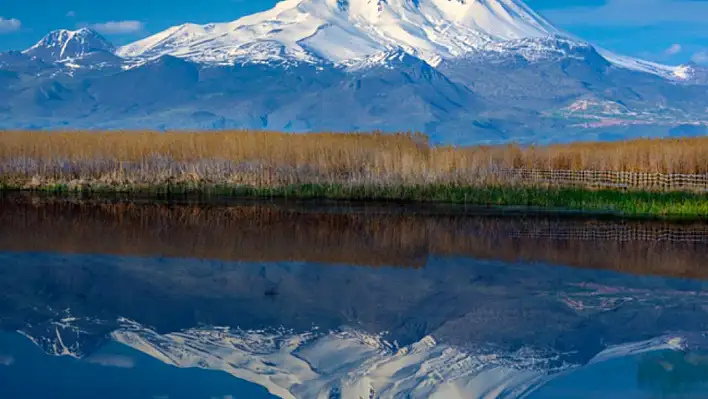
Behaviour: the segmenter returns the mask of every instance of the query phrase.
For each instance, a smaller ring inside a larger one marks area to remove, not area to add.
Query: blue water
[[[0,333],[0,358],[4,358],[8,364],[0,367],[0,398],[41,398],[74,399],[99,397],[114,399],[137,398],[226,398],[274,398],[262,387],[233,377],[227,374],[197,369],[183,369],[165,364],[145,354],[120,344],[108,342],[89,357],[81,359],[64,356],[49,356],[21,334]]]
[[[653,397],[694,399],[705,398],[708,394],[708,363],[705,352],[679,352],[667,350],[625,357],[590,366],[552,381],[531,395],[529,399],[594,398],[612,398],[640,399]],[[702,361],[691,361],[695,357],[703,357]]]
[[[460,346],[491,344],[511,349],[531,345],[566,352],[560,361],[583,365],[608,346],[647,340],[667,333],[707,331],[708,281],[628,275],[622,273],[537,264],[516,264],[460,258],[431,258],[423,269],[411,269],[311,264],[299,262],[247,263],[209,260],[0,252],[0,276],[3,285],[2,326],[6,333],[0,335],[0,359],[6,359],[0,370],[1,398],[76,398],[101,396],[110,398],[155,397],[184,398],[269,397],[264,388],[222,372],[170,366],[148,355],[111,341],[108,337],[118,317],[126,317],[166,333],[207,325],[256,329],[281,326],[303,332],[314,326],[330,330],[348,324],[370,333],[389,331],[389,338],[404,346],[431,333],[444,343]],[[645,398],[651,390],[661,390],[664,396],[695,397],[705,390],[708,376],[694,385],[648,387],[638,381],[638,366],[644,355],[637,355],[583,368],[556,379],[533,394],[532,398],[602,397]],[[69,315],[81,320],[100,319],[101,323],[79,322],[84,335],[62,332],[63,346],[79,348],[81,359],[51,353],[11,330],[20,329],[37,339],[56,339],[57,328],[46,320],[58,321]],[[448,322],[488,308],[512,313],[508,320],[492,321],[486,326],[447,326]],[[581,299],[590,309],[577,314],[562,304],[559,297]],[[600,287],[622,287],[609,292]]]
[[[477,353],[503,358],[512,369],[537,372],[547,377],[527,398],[708,398],[708,280],[673,277],[565,265],[549,254],[548,261],[515,261],[436,253],[424,253],[416,246],[411,251],[419,263],[405,267],[368,265],[340,258],[337,262],[280,260],[258,261],[223,260],[132,254],[123,231],[121,255],[90,252],[96,246],[54,246],[49,250],[25,251],[16,249],[28,243],[12,241],[12,234],[0,234],[0,278],[0,399],[79,398],[258,398],[275,397],[253,378],[249,381],[225,371],[250,372],[283,384],[283,375],[297,375],[297,367],[311,367],[307,378],[290,386],[295,397],[303,397],[313,385],[338,385],[328,391],[331,398],[339,398],[341,380],[326,380],[342,370],[357,370],[352,364],[367,360],[361,347],[302,345],[288,364],[272,356],[286,341],[268,341],[267,335],[327,337],[329,333],[353,332],[371,337],[380,337],[392,353],[433,336],[436,345],[466,353]],[[414,363],[395,372],[390,379],[420,373],[419,380],[445,384],[445,375]],[[607,350],[647,341],[643,351],[634,350],[597,363],[595,359]],[[637,249],[628,244],[615,261],[619,265],[640,258],[655,247]],[[539,242],[545,252],[566,251],[578,242]],[[222,332],[256,334],[255,344],[224,339]],[[77,220],[66,233],[89,238],[81,229],[86,219]],[[149,233],[137,232],[146,239],[172,234],[151,226]],[[656,342],[681,342],[670,349],[653,350]],[[265,244],[261,250],[270,260],[278,249]],[[222,356],[224,348],[245,353],[245,357]],[[501,398],[517,397],[517,392],[499,390]],[[698,270],[705,265],[681,263],[686,270]],[[333,351],[313,362],[307,356],[321,356],[323,348]],[[703,251],[701,244],[682,246],[688,250]],[[99,240],[113,241],[109,228]],[[174,249],[155,247],[155,254]]]

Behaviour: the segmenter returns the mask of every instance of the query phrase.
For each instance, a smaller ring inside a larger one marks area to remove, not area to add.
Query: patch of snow
[[[349,71],[362,70],[374,67],[383,66],[389,69],[393,69],[396,63],[404,61],[407,55],[404,51],[383,51],[367,57],[343,61],[342,65]]]
[[[674,68],[673,75],[680,79],[687,80],[692,78],[694,74],[694,70],[691,66],[685,65],[680,65]]]
[[[683,338],[676,336],[668,336],[639,342],[615,346],[605,350],[592,359],[588,364],[594,364],[621,357],[625,357],[647,352],[663,350],[683,351],[686,347],[686,342]]]
[[[597,48],[598,52],[609,61],[617,66],[628,69],[657,75],[670,80],[687,80],[693,77],[691,68],[683,65],[675,66],[671,66],[621,55],[615,53],[601,48]]]
[[[81,65],[74,63],[70,61],[68,62],[63,63],[63,65],[69,68],[73,69],[77,69],[81,68]]]
[[[17,332],[23,335],[32,341],[36,345],[42,348],[45,352],[55,356],[67,356],[79,359],[83,356],[77,343],[73,346],[65,343],[62,334],[64,329],[59,325],[55,325],[53,329],[54,336],[50,338],[43,336],[39,338],[35,338],[28,333],[22,330],[18,330]],[[70,332],[78,335],[82,333],[80,330],[74,330],[70,329]]]
[[[571,114],[583,114],[591,112],[595,114],[608,115],[635,115],[636,113],[632,112],[625,106],[613,101],[594,99],[596,98],[584,98],[575,101],[561,110]]]
[[[515,56],[519,56],[530,62],[534,62],[544,60],[556,60],[568,58],[573,58],[583,60],[582,56],[576,55],[575,51],[579,49],[589,49],[593,48],[589,44],[579,41],[572,40],[559,36],[549,36],[541,38],[527,38],[497,42],[490,42],[481,47],[475,56],[486,58],[493,56],[501,57],[510,55]]]

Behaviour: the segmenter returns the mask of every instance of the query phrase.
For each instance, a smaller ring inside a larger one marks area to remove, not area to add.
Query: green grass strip
[[[71,187],[64,185],[47,185],[34,190],[49,193],[130,193],[160,197],[192,194],[240,198],[277,198],[350,200],[355,201],[382,201],[433,202],[470,205],[486,207],[519,207],[563,211],[578,211],[592,213],[609,213],[627,217],[648,217],[694,219],[708,219],[708,194],[677,192],[656,192],[607,190],[591,190],[579,188],[551,188],[494,186],[480,187],[440,185],[398,186],[349,186],[333,184],[308,184],[267,188],[211,184],[207,185],[193,184],[172,185],[115,187],[111,185],[102,186],[98,185]],[[0,183],[0,191],[16,191],[17,187]]]

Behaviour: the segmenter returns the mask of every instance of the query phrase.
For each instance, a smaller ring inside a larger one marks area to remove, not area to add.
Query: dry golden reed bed
[[[194,132],[152,132],[148,131],[72,132],[0,131],[0,179],[6,184],[37,186],[45,184],[95,182],[106,184],[159,184],[179,182],[199,182],[264,186],[305,183],[425,184],[434,183],[468,183],[483,182],[500,169],[534,169],[654,172],[669,174],[708,174],[708,137],[673,139],[649,139],[607,143],[580,143],[539,147],[522,147],[514,145],[467,147],[441,147],[429,145],[426,137],[419,134],[333,133],[290,134],[275,132],[244,131]]]

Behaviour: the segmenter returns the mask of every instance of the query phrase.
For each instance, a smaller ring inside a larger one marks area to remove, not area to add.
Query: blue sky
[[[527,4],[546,17],[557,26],[603,47],[625,54],[666,63],[683,63],[691,60],[708,66],[708,0],[527,0]],[[243,15],[267,9],[275,4],[277,0],[208,0],[196,1],[174,0],[129,0],[97,2],[93,0],[2,0],[0,7],[0,51],[27,48],[52,29],[92,26],[116,44],[123,44],[184,22],[204,23],[234,20]]]

